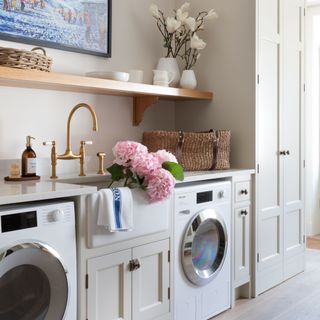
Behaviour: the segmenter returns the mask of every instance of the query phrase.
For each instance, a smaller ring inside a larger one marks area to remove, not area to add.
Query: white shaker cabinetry
[[[169,256],[169,239],[166,239],[114,253],[109,254],[89,259],[87,263],[88,281],[87,295],[88,311],[88,320],[103,320],[110,319],[139,320],[160,319],[164,316],[169,313]]]
[[[260,294],[290,277],[304,270],[304,131],[304,91],[303,62],[304,8],[305,4],[303,0],[257,0],[257,107],[256,118],[257,122],[256,155],[257,160],[255,233],[256,237],[254,262],[255,268],[255,295]]]
[[[251,175],[246,176],[237,176],[232,178],[233,184],[233,269],[232,271],[233,279],[234,299],[243,296],[248,298],[251,296],[250,269],[250,259],[251,221]]]

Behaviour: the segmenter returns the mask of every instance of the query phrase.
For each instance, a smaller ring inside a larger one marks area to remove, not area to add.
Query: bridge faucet
[[[89,110],[91,114],[93,122],[93,131],[98,131],[97,117],[95,112],[92,107],[85,103],[80,103],[75,106],[71,111],[68,118],[67,127],[67,143],[65,152],[61,155],[57,155],[56,150],[56,145],[55,141],[47,142],[43,142],[43,145],[52,145],[51,154],[51,158],[52,172],[51,179],[56,179],[58,178],[56,174],[56,168],[57,160],[69,160],[80,159],[80,171],[79,176],[85,176],[84,170],[85,154],[85,145],[92,144],[92,141],[80,141],[80,149],[79,154],[75,154],[71,149],[71,121],[74,114],[77,110],[81,108],[85,108]]]

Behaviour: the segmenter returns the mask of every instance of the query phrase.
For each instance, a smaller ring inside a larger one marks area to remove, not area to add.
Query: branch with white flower
[[[200,31],[204,30],[204,24],[205,20],[215,19],[218,16],[214,9],[199,12],[196,18],[189,16],[190,3],[186,2],[181,7],[174,11],[174,16],[170,17],[165,17],[164,13],[153,3],[150,7],[150,12],[156,20],[157,26],[164,39],[164,46],[167,50],[167,54],[166,57],[175,57],[179,56],[184,60],[186,69],[192,68],[200,56],[198,50],[202,50],[205,46],[205,42],[198,37],[196,33]],[[184,51],[182,54],[179,52]]]

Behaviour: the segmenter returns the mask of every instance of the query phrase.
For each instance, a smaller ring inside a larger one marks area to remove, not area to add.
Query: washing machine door
[[[55,250],[45,244],[39,243],[24,243],[9,248],[0,253],[0,320],[58,320],[63,319],[68,302],[68,283],[67,272],[63,265],[59,256]]]
[[[188,226],[184,238],[182,248],[182,265],[186,276],[191,282],[197,286],[203,286],[210,282],[216,276],[223,265],[226,256],[228,245],[227,246],[228,238],[226,226],[222,217],[213,209],[205,209],[194,216]]]

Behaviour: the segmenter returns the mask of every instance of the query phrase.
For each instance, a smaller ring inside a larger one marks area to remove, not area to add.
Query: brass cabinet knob
[[[105,174],[104,165],[104,161],[106,154],[107,153],[102,152],[98,152],[97,155],[99,159],[99,169],[97,173],[98,174],[103,175]]]

